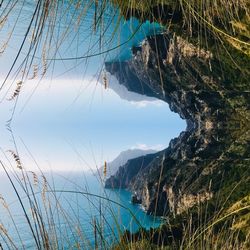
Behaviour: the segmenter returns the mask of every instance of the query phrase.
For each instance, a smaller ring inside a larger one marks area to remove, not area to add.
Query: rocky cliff
[[[248,76],[242,74],[237,68],[231,67],[232,63],[226,62],[212,51],[203,49],[173,33],[167,33],[159,35],[147,37],[142,43],[140,47],[133,48],[133,57],[129,61],[105,63],[106,70],[116,77],[120,83],[129,90],[166,101],[172,111],[178,113],[180,117],[187,120],[187,129],[179,137],[172,140],[168,148],[146,160],[138,159],[132,160],[106,182],[106,187],[117,187],[128,188],[135,194],[149,214],[165,215],[170,214],[174,215],[182,213],[197,204],[209,200],[213,206],[218,198],[228,206],[248,194],[250,182],[249,176],[250,172],[250,135],[249,131],[250,125],[250,86]],[[225,67],[231,70],[228,74],[224,71]]]
[[[157,152],[154,150],[149,149],[145,150],[139,149],[129,149],[125,151],[123,151],[112,161],[107,163],[107,167],[106,174],[105,178],[108,178],[116,174],[120,167],[126,164],[129,160],[134,159],[139,157],[148,155],[149,154],[153,154]],[[104,166],[103,166],[97,171],[99,176],[103,176],[104,174]]]

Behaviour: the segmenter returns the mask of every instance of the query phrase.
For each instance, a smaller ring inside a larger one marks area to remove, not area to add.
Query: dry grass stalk
[[[33,178],[33,183],[36,188],[38,185],[38,177],[36,173],[32,171],[29,172],[32,174]]]
[[[43,174],[42,177],[43,181],[42,192],[42,198],[45,205],[46,203],[46,194],[48,190],[48,183],[46,178]]]
[[[16,88],[14,92],[10,98],[7,99],[10,101],[14,100],[17,96],[19,96],[23,83],[23,81],[18,81],[17,84]]]
[[[103,74],[103,80],[104,88],[107,89],[108,89],[108,81],[107,76],[105,71]]]
[[[36,78],[38,74],[38,65],[33,65],[33,75],[28,79],[31,80],[32,80]]]
[[[23,169],[22,166],[21,161],[18,155],[18,153],[17,155],[14,151],[10,150],[7,152],[10,152],[14,159],[16,163],[18,169],[22,170]]]
[[[8,209],[8,206],[5,200],[1,194],[0,195],[0,201],[5,209]]]

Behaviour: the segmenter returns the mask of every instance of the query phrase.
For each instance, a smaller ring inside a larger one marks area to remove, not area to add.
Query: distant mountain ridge
[[[112,161],[107,163],[107,173],[106,178],[108,178],[116,174],[120,167],[125,165],[129,160],[133,159],[150,154],[153,154],[157,152],[156,150],[148,149],[150,150],[134,149],[128,149],[130,150],[123,151]],[[98,170],[100,175],[101,176],[102,176],[104,171],[104,166],[103,166]]]
[[[218,200],[225,200],[228,210],[233,204],[249,197],[250,178],[245,178],[250,175],[250,139],[249,135],[250,113],[250,88],[249,81],[242,77],[235,78],[237,70],[233,70],[230,60],[224,61],[224,55],[218,56],[212,45],[210,50],[202,49],[185,38],[170,32],[154,36],[149,36],[141,42],[141,46],[132,49],[133,55],[130,60],[105,63],[105,69],[117,78],[120,83],[125,86],[128,90],[160,99],[168,103],[170,110],[179,114],[181,118],[185,119],[188,125],[186,131],[182,132],[179,137],[171,140],[168,148],[162,151],[162,155],[155,154],[156,158],[151,161],[149,157],[144,157],[142,162],[137,159],[129,161],[116,175],[106,181],[106,187],[117,188],[126,188],[130,190],[148,214],[163,216],[171,216],[175,219],[177,215],[185,214],[190,208],[195,210],[201,202],[209,202],[211,218],[217,213],[218,205]],[[208,218],[208,210],[206,209],[203,214]],[[197,225],[199,225],[200,216],[197,216]],[[225,203],[222,209],[226,209]],[[221,68],[223,63],[225,68]]]
[[[146,95],[147,91],[142,89],[141,93],[132,92],[134,91],[132,90],[127,88],[127,86],[122,85],[117,79],[116,77],[107,72],[107,73],[109,80],[109,88],[113,90],[121,99],[126,100],[130,102],[137,102],[146,101],[150,102],[157,101],[157,99]],[[142,88],[142,85],[141,86]]]

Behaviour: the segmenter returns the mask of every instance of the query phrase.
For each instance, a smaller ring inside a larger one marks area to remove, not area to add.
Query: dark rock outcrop
[[[125,151],[123,151],[112,161],[107,163],[107,167],[106,171],[105,178],[108,178],[116,174],[120,167],[121,166],[125,165],[128,161],[129,160],[143,156],[150,154],[157,153],[155,152],[157,151],[148,149],[149,150],[135,149],[129,149]],[[97,172],[98,176],[104,177],[104,166],[102,166]]]
[[[155,153],[157,154],[149,154],[144,156],[138,157],[134,159],[128,160],[126,164],[125,165],[120,167],[116,173],[116,174],[107,179],[105,185],[106,188],[127,188],[130,183],[134,177],[152,162],[159,153]]]
[[[180,117],[187,120],[187,130],[171,141],[168,148],[148,158],[138,158],[130,161],[105,183],[107,187],[127,188],[136,193],[137,198],[149,214],[165,215],[169,213],[173,215],[180,214],[198,203],[210,200],[212,205],[219,197],[229,205],[249,193],[250,155],[250,136],[249,132],[250,116],[250,84],[246,81],[236,85],[229,76],[220,74],[220,60],[211,52],[197,47],[178,36],[170,33],[149,37],[143,41],[141,47],[133,49],[133,57],[130,61],[106,63],[106,70],[116,77],[121,84],[131,91],[158,98],[167,102],[172,111],[178,113]],[[229,195],[231,199],[226,199]]]

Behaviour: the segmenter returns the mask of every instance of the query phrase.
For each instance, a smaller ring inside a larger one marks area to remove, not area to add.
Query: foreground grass
[[[231,45],[250,56],[249,40],[250,38],[250,26],[249,24],[250,20],[249,11],[250,5],[249,1],[245,0],[236,1],[232,0],[227,1],[223,0],[220,0],[213,2],[201,0],[176,0],[178,1],[166,0],[136,1],[134,0],[125,1],[113,0],[112,2],[120,8],[122,14],[127,18],[134,15],[143,20],[147,19],[164,23],[169,26],[173,25],[173,31],[176,27],[172,23],[179,23],[182,27],[182,31],[187,32],[188,37],[196,34],[200,36],[200,39],[206,35],[201,32],[211,31],[214,35],[219,36],[228,41]]]
[[[108,201],[108,207],[115,223],[111,225],[107,222],[104,215],[99,207],[95,208],[101,219],[101,223],[93,216],[91,226],[94,240],[92,244],[87,238],[78,217],[72,217],[61,203],[59,197],[64,192],[57,192],[41,172],[40,179],[36,173],[28,173],[21,166],[19,157],[16,153],[12,153],[20,172],[12,172],[12,177],[4,165],[2,167],[6,169],[6,175],[11,183],[21,208],[23,218],[30,233],[33,243],[37,249],[154,249],[249,249],[249,196],[233,204],[228,209],[219,208],[212,217],[207,218],[198,206],[198,226],[193,224],[193,213],[186,214],[184,218],[179,217],[180,222],[175,225],[167,223],[160,228],[149,232],[143,231],[134,235],[124,234],[122,226],[119,222],[119,217],[112,209],[113,201],[104,196],[98,198]],[[142,21],[147,19],[154,21],[162,22],[170,30],[183,35],[184,37],[193,41],[199,46],[206,46],[210,49],[215,47],[211,44],[215,41],[219,42],[214,50],[220,52],[218,56],[226,62],[231,55],[235,56],[230,64],[240,65],[240,69],[245,72],[249,71],[242,56],[249,57],[249,1],[245,0],[237,1],[231,0],[227,1],[221,0],[215,2],[196,0],[187,1],[183,0],[173,1],[168,0],[146,1],[123,1],[113,0],[112,3],[119,7],[122,16],[128,19],[132,16],[136,16]],[[55,12],[60,6],[59,1],[45,1],[38,1],[35,25],[28,28],[27,37],[33,32],[30,48],[31,52],[39,44],[44,42],[44,48],[52,48],[53,26],[45,26],[46,21],[53,23],[58,21]],[[0,229],[1,240],[8,249],[26,248],[25,237],[22,230],[17,225],[7,203],[1,198],[2,204],[11,220],[12,226],[1,224]],[[76,8],[78,15],[72,17],[72,21],[83,18],[91,6],[95,9],[93,17],[94,22],[93,29],[96,30],[101,21],[109,2],[88,1],[89,6],[82,6],[82,1],[70,1],[71,5]],[[46,72],[48,65],[54,58],[46,58],[46,50],[44,50],[41,62],[42,75]],[[86,195],[89,203],[93,204],[94,195],[88,192],[67,190],[72,193]],[[32,61],[35,57],[35,52],[30,53],[32,60],[23,63],[27,76],[31,69]],[[110,230],[112,238],[107,239],[103,227],[103,222]],[[17,98],[21,88],[20,81],[11,99]],[[173,233],[173,227],[181,231],[181,236],[177,237]],[[26,204],[20,195],[20,190],[25,194]],[[12,229],[16,232],[15,236],[11,235]],[[230,73],[231,67],[225,72]],[[220,216],[215,215],[220,210]],[[170,12],[170,15],[166,15],[166,11]],[[238,74],[233,77],[238,78]]]
[[[230,249],[249,249],[250,245],[250,196],[247,196],[226,209],[218,207],[216,213],[211,217],[206,213],[207,209],[207,204],[201,204],[197,206],[198,221],[194,216],[193,210],[175,218],[165,218],[166,222],[162,224],[159,228],[147,230],[143,229],[136,217],[126,206],[120,204],[116,201],[111,200],[105,193],[99,196],[83,190],[76,186],[74,190],[56,190],[52,183],[48,181],[44,174],[25,171],[23,167],[19,165],[19,169],[17,172],[9,169],[2,165],[17,197],[17,201],[22,209],[19,215],[23,219],[23,224],[19,225],[14,219],[16,218],[11,209],[12,204],[8,204],[2,195],[0,199],[5,214],[4,216],[9,218],[8,224],[0,224],[0,236],[3,249],[25,249],[29,246],[39,249],[109,249],[117,250],[124,249],[138,250],[143,249]],[[136,233],[131,234],[129,231],[124,231],[123,225],[120,224],[120,219],[116,209],[114,209],[114,205],[121,209],[126,209],[131,216],[132,220],[138,223],[140,230]],[[90,229],[93,236],[91,241],[88,234],[82,226],[79,215],[86,212],[77,201],[79,197],[93,206],[94,210],[91,210],[94,215],[89,217]],[[70,194],[74,199],[70,198],[70,203],[74,202],[74,206],[69,206],[63,202],[62,203],[64,194]],[[108,210],[113,219],[113,223],[105,219]],[[99,206],[96,205],[96,197],[99,201]],[[30,233],[27,239],[28,230]],[[105,206],[105,211],[101,209]],[[107,229],[109,233],[107,238]]]

